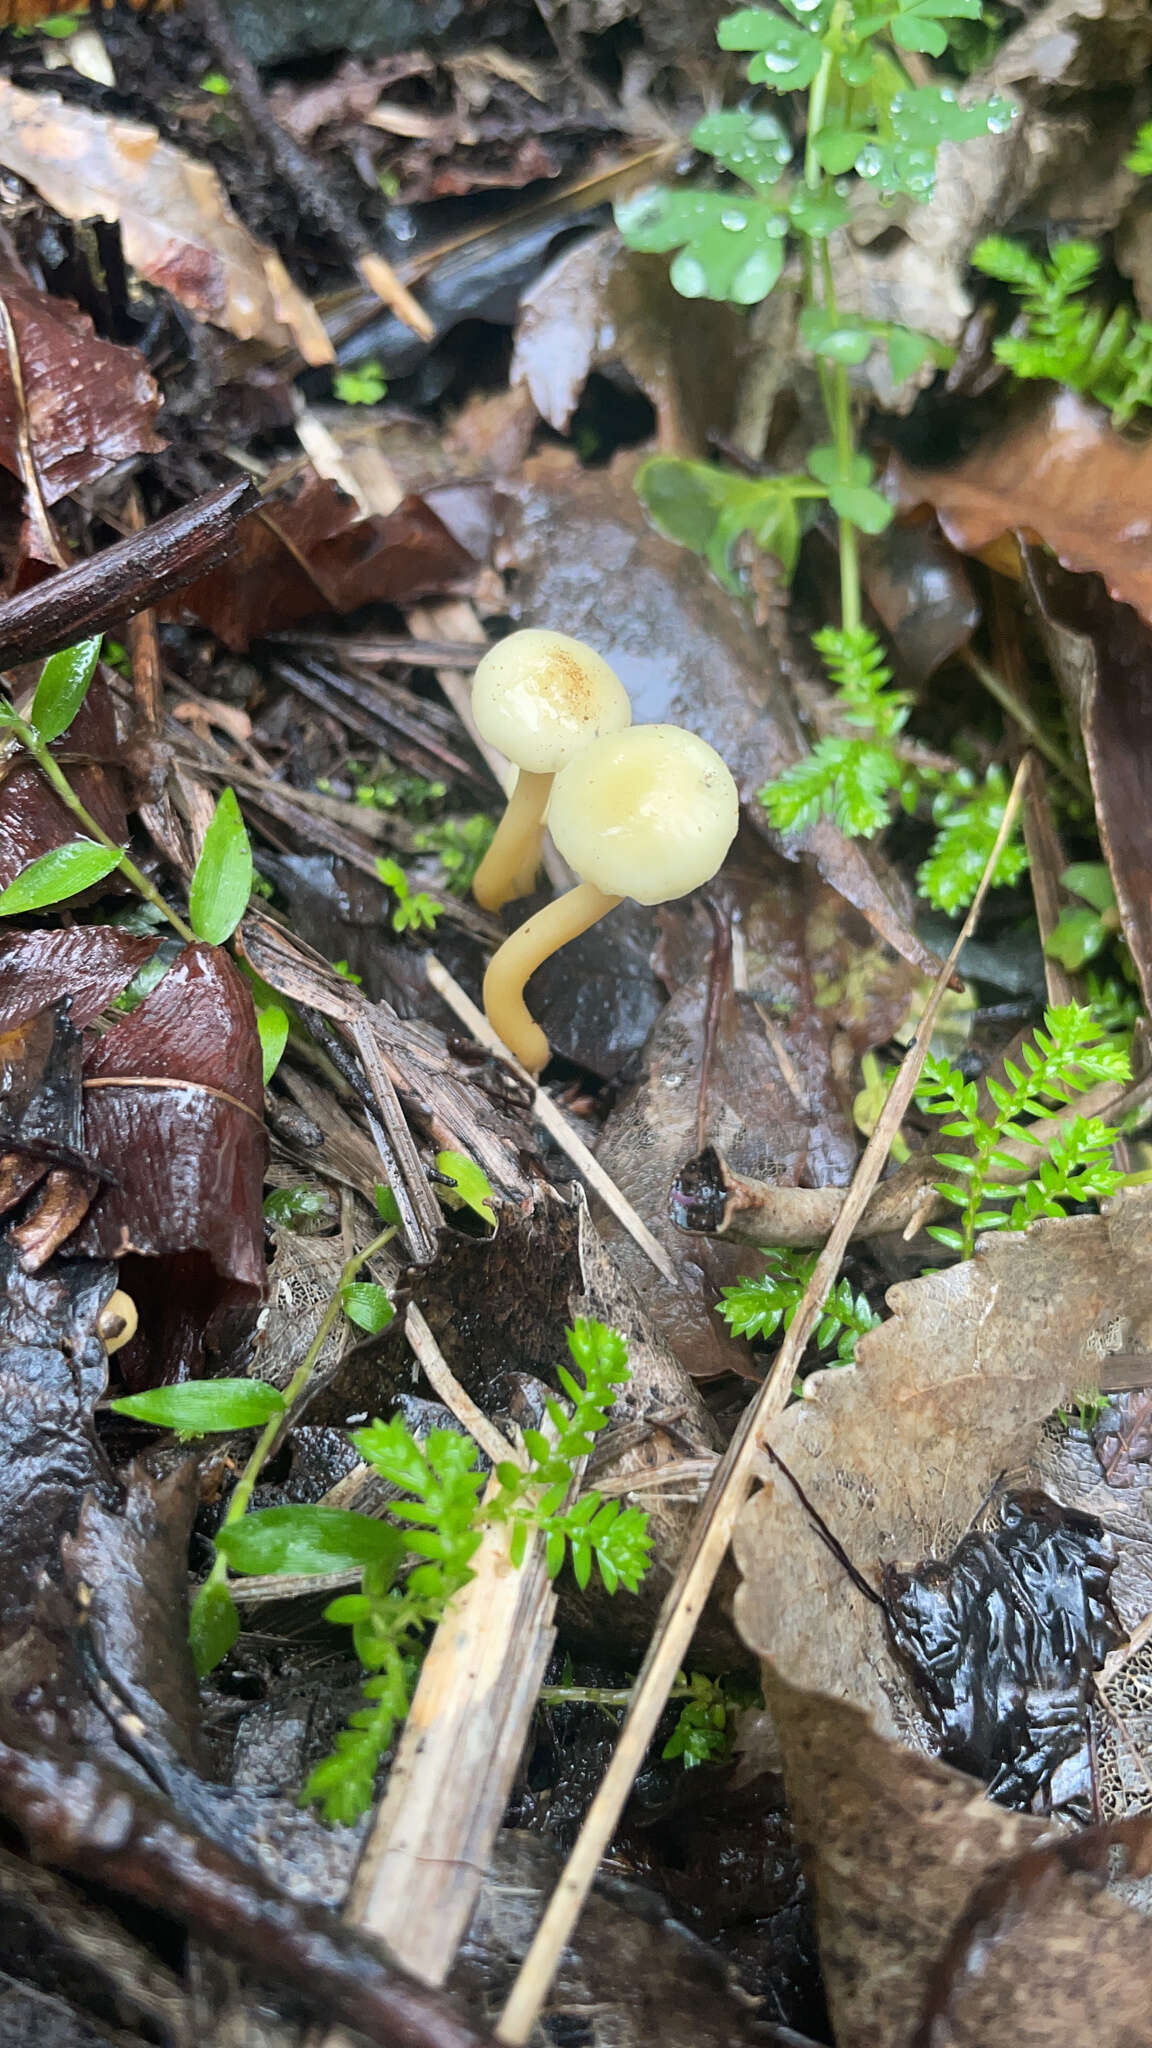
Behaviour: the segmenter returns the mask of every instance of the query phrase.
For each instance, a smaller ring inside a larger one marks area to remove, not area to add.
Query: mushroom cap
[[[595,741],[555,777],[548,822],[556,847],[580,877],[607,894],[625,896],[649,905],[680,898],[710,879],[720,867],[739,826],[739,797],[731,772],[714,749],[695,734],[670,724],[638,725]]]
[[[554,774],[594,739],[627,727],[632,719],[629,698],[615,671],[588,646],[564,633],[525,628],[490,648],[476,668],[472,691],[473,714],[482,737],[525,772]]]

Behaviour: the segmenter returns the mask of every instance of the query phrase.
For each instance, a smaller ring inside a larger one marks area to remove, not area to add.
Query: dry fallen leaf
[[[1108,861],[1125,938],[1138,972],[1145,1003],[1152,1003],[1152,699],[1147,682],[1152,670],[1152,629],[1131,607],[1110,600],[1098,577],[1074,576],[1061,569],[1040,549],[1025,548],[1026,574],[1048,653],[1073,719],[1080,723],[1091,780],[1101,844]]]
[[[705,301],[685,301],[671,286],[666,261],[623,249],[617,232],[610,230],[565,249],[524,294],[510,378],[513,387],[526,386],[540,415],[559,432],[565,432],[592,369],[625,370],[646,394],[657,412],[659,445],[670,452],[706,454],[709,430],[723,434],[731,429],[742,355],[748,353],[747,328],[736,307]]]
[[[892,1652],[880,1610],[859,1591],[819,1534],[790,1481],[794,1480],[862,1576],[878,1587],[880,1567],[948,1554],[1002,1473],[1027,1460],[1046,1416],[1078,1389],[1099,1380],[1100,1360],[1111,1351],[1152,1349],[1152,1269],[1147,1258],[1152,1191],[1138,1188],[1119,1197],[1104,1214],[1041,1222],[1025,1233],[989,1237],[974,1259],[889,1289],[890,1318],[858,1343],[856,1367],[823,1372],[808,1380],[809,1398],[794,1404],[773,1424],[766,1439],[791,1478],[775,1468],[737,1525],[735,1549],[743,1580],[735,1617],[745,1640],[792,1684],[835,1695],[846,1693],[873,1714],[880,1731],[919,1739],[918,1714]]]
[[[907,509],[926,502],[934,507],[948,539],[965,552],[974,554],[1005,533],[1023,529],[1040,536],[1069,570],[1099,572],[1112,595],[1152,622],[1152,442],[1131,442],[1113,431],[1103,414],[1071,391],[1060,389],[1037,406],[1030,402],[1012,430],[998,429],[963,460],[942,470],[916,470],[894,458],[888,476],[897,503]]]
[[[1093,1865],[1103,1865],[1109,1844],[1104,1831],[1053,1841],[1050,1823],[1006,1811],[984,1798],[972,1779],[884,1740],[858,1707],[791,1687],[765,1666],[765,1692],[780,1741],[790,1811],[813,1900],[827,1997],[837,2040],[862,2048],[1038,2048],[1092,2042],[1095,2048],[1141,2048],[1152,2040],[1146,1962],[1149,1922],[1103,1887]]]
[[[8,265],[0,266],[0,292],[11,316],[22,374],[28,434],[39,484],[48,504],[106,474],[129,454],[159,450],[164,444],[152,427],[161,396],[141,353],[97,338],[90,318],[69,301],[41,291]],[[15,476],[22,476],[19,407],[8,362],[0,350],[0,463]]]
[[[234,212],[214,171],[161,139],[157,131],[144,123],[106,116],[52,94],[32,94],[0,78],[0,163],[32,185],[66,219],[119,221],[127,263],[145,279],[165,289],[195,313],[245,339],[258,338],[280,348],[294,341],[307,363],[320,364],[333,360],[333,349],[313,304],[292,282],[278,254],[252,236]]]

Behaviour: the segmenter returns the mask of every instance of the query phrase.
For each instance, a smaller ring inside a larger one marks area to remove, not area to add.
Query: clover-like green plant
[[[939,1135],[964,1141],[967,1149],[933,1153],[949,1177],[938,1182],[938,1193],[958,1211],[956,1225],[930,1225],[930,1235],[964,1258],[972,1256],[978,1231],[1023,1227],[1041,1216],[1062,1217],[1069,1205],[1103,1199],[1115,1192],[1123,1178],[1110,1156],[1119,1132],[1096,1115],[1061,1118],[1055,1132],[1039,1136],[1029,1120],[1050,1120],[1094,1082],[1127,1080],[1131,1072],[1127,1049],[1104,1035],[1092,1009],[1072,1003],[1047,1009],[1043,1027],[1022,1047],[1022,1064],[1004,1061],[1004,1082],[990,1076],[986,1084],[992,1112],[981,1111],[978,1086],[946,1060],[928,1054],[916,1101],[934,1117],[944,1118]],[[1021,1175],[1021,1146],[1037,1147],[1036,1172],[1024,1180],[1005,1180],[1005,1174]]]
[[[748,53],[748,82],[778,96],[803,95],[803,149],[796,152],[791,123],[764,104],[719,110],[695,125],[691,140],[729,182],[704,189],[649,188],[619,203],[616,217],[625,242],[638,250],[674,252],[670,277],[682,295],[755,305],[777,286],[793,251],[802,295],[799,336],[815,365],[830,438],[809,451],[804,472],[750,479],[711,464],[656,457],[640,469],[637,487],[654,521],[670,536],[702,552],[728,587],[739,589],[732,562],[734,543],[744,534],[777,556],[787,576],[795,566],[805,521],[817,501],[826,501],[838,523],[841,621],[815,637],[837,693],[833,708],[845,731],[829,733],[761,794],[777,829],[797,831],[829,814],[846,834],[872,835],[887,825],[895,800],[914,806],[923,787],[896,743],[909,706],[892,682],[883,648],[863,623],[858,534],[879,534],[892,518],[869,458],[858,445],[849,373],[883,350],[894,383],[951,356],[931,335],[847,311],[838,304],[828,239],[849,223],[854,188],[915,202],[931,197],[939,145],[1006,130],[1015,110],[1003,97],[961,101],[950,84],[923,82],[921,58],[945,53],[949,22],[980,20],[980,0],[782,0],[777,8],[745,8],[720,22],[721,48]],[[970,818],[934,853],[927,893],[959,900],[960,841],[973,841],[975,820]],[[986,817],[1004,808],[996,789],[985,802]],[[1009,858],[998,867],[997,880],[1008,879]],[[903,61],[909,53],[917,59],[915,78]]]

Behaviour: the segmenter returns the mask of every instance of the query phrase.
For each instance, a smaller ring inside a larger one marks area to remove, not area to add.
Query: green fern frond
[[[1127,306],[1109,310],[1086,303],[1083,296],[1095,279],[1102,258],[1090,242],[1072,240],[1056,245],[1046,264],[1021,245],[1002,237],[990,237],[978,244],[971,257],[974,268],[1010,286],[1020,299],[1026,330],[996,339],[994,354],[1019,378],[1055,381],[1093,398],[1108,408],[1116,425],[1126,425],[1140,408],[1152,405],[1152,325],[1136,320]]]

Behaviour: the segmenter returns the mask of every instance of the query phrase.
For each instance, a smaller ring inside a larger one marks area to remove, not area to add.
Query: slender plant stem
[[[631,1702],[633,1688],[607,1688],[559,1685],[542,1687],[537,1697],[540,1704],[554,1704],[587,1703],[606,1708],[625,1707]],[[668,1696],[669,1702],[693,1697],[692,1687],[687,1684],[672,1686]]]
[[[61,800],[90,837],[116,855],[118,869],[139,893],[160,912],[186,942],[194,942],[195,935],[187,924],[168,904],[145,874],[141,871],[122,847],[106,833],[82,803],[47,746],[33,726],[16,714],[5,716],[4,724],[17,738]]]
[[[345,1263],[304,1358],[284,1390],[284,1407],[266,1423],[237,1481],[221,1526],[227,1528],[245,1516],[261,1472],[283,1431],[292,1425],[294,1412],[305,1393],[333,1326],[343,1312],[344,1290],[355,1281],[363,1266],[396,1236],[396,1226],[392,1225]],[[197,1595],[197,1605],[209,1596],[209,1589],[226,1584],[228,1575],[227,1562],[219,1553]]]
[[[856,451],[852,420],[850,387],[845,367],[837,365],[831,373],[817,357],[817,366],[824,406],[837,451],[838,481],[850,486]],[[829,42],[809,92],[804,170],[806,188],[817,192],[824,176],[816,151],[826,112],[838,22],[838,9],[829,28]],[[847,632],[859,629],[863,617],[857,529],[851,520],[838,516],[838,537],[842,625]],[[823,310],[833,318],[837,310],[833,270],[826,238],[820,241],[820,268]],[[810,304],[817,303],[811,258],[805,264],[805,289]]]
[[[999,673],[970,648],[965,648],[960,658],[1000,705],[1019,726],[1028,739],[1080,794],[1092,800],[1092,790],[1087,775],[1046,731],[1028,704],[1021,699]]]

